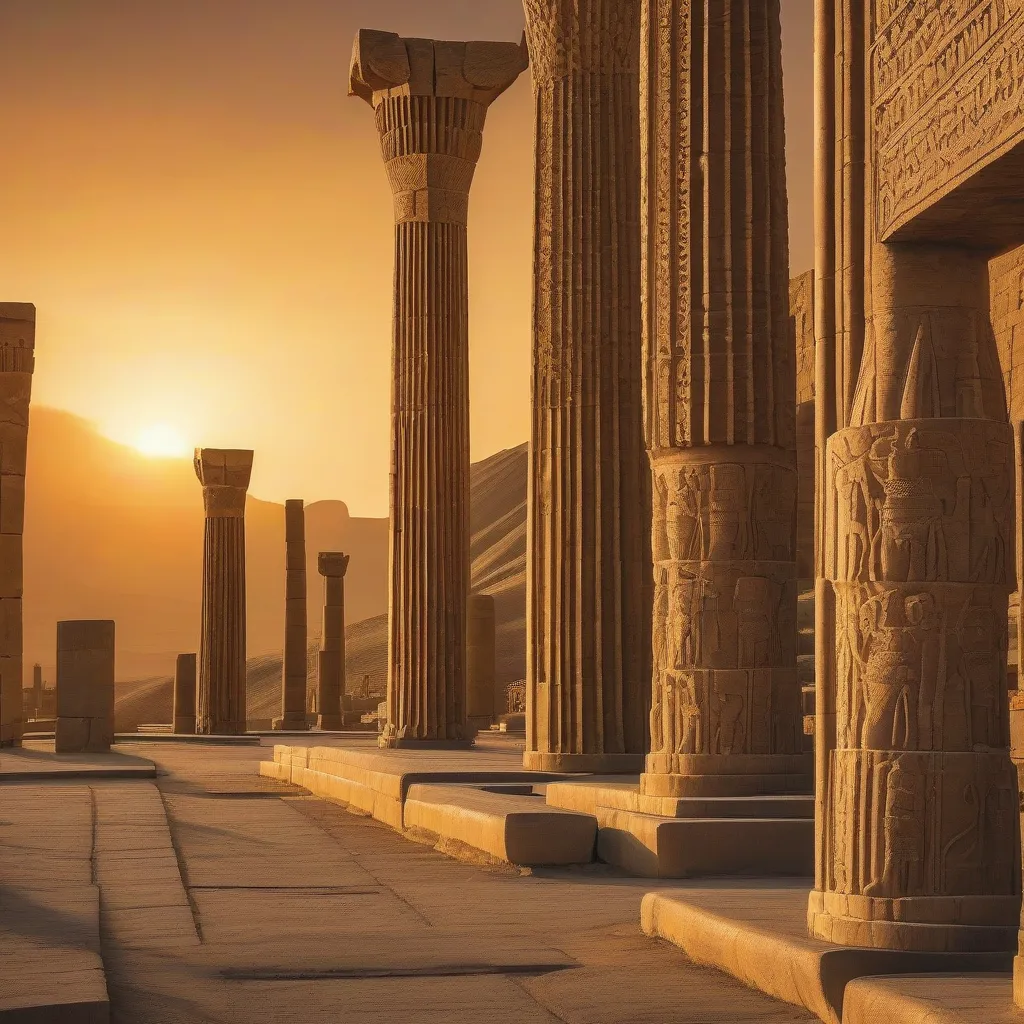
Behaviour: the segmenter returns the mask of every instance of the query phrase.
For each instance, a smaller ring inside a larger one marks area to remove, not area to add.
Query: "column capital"
[[[205,448],[195,448],[194,464],[196,475],[203,487],[207,518],[241,518],[244,514],[246,494],[250,479],[254,454],[253,450],[229,450]]]
[[[321,575],[326,577],[345,578],[350,559],[350,555],[340,552],[319,552],[318,557],[318,570]]]
[[[524,0],[530,58],[535,85],[542,85],[580,73],[613,74],[639,74],[640,0]]]

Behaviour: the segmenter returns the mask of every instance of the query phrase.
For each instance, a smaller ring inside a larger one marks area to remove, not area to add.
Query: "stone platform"
[[[814,827],[813,797],[798,795],[735,797],[666,798],[641,795],[638,779],[577,779],[547,785],[546,800],[551,806],[593,815],[598,825],[597,853],[600,860],[643,877],[678,878],[712,875],[803,876],[813,871]]]
[[[846,990],[843,1024],[970,1024],[1020,1024],[1024,1015],[1013,1003],[1012,976],[1005,974],[958,974],[863,978],[851,981]]]
[[[55,754],[52,740],[25,740],[22,747],[0,749],[0,785],[16,782],[94,779],[153,779],[156,774],[155,765],[147,759],[119,752],[84,754]]]
[[[667,940],[682,949],[694,962],[719,969],[749,986],[782,1001],[811,1011],[827,1024],[953,1024],[962,1020],[978,1024],[992,1024],[993,1018],[982,1016],[952,1017],[917,1015],[912,996],[901,997],[904,1010],[883,1013],[887,998],[866,988],[877,983],[877,976],[998,973],[1008,980],[1002,985],[1005,1003],[1012,1003],[1012,953],[921,953],[836,946],[807,937],[806,911],[811,879],[798,886],[765,879],[732,888],[693,888],[647,894],[641,908],[641,925],[647,935]],[[904,984],[908,979],[889,979],[897,991]],[[854,988],[854,979],[866,979]],[[929,985],[940,981],[929,977]]]

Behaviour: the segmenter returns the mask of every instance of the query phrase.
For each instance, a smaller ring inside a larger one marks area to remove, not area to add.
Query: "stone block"
[[[61,753],[107,750],[113,741],[114,707],[114,622],[107,620],[77,620],[57,623],[57,705],[56,750]]]
[[[20,534],[0,534],[0,598],[20,598],[23,593],[23,542]]]

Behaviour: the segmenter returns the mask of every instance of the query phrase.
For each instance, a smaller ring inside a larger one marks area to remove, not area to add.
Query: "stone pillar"
[[[1014,521],[1014,446],[990,320],[987,263],[985,254],[943,245],[876,244],[870,256],[871,307],[860,374],[848,425],[829,439],[826,467],[826,568],[835,593],[836,728],[822,828],[823,872],[808,906],[812,934],[839,943],[906,950],[971,951],[1014,949],[1020,906],[1020,859],[1017,782],[1010,758],[1006,669],[1008,596],[1015,586]]]
[[[196,698],[197,694],[196,679],[197,657],[194,653],[178,655],[176,661],[173,696],[173,719],[172,732],[176,735],[190,735],[196,733]]]
[[[23,732],[23,643],[22,639],[23,535],[27,441],[32,378],[34,367],[35,307],[29,304],[0,303],[0,748],[20,744]]]
[[[487,730],[494,720],[495,713],[496,641],[496,621],[495,602],[493,596],[486,594],[472,594],[469,599],[467,659],[468,694],[467,699],[469,734]]]
[[[641,793],[653,797],[744,795],[810,789],[811,759],[803,753],[800,691],[796,665],[796,578],[795,351],[788,315],[788,239],[779,0],[701,0],[682,5],[670,0],[645,0],[643,23],[647,58],[642,100],[646,143],[643,206],[649,240],[645,265],[645,338],[647,435],[654,480],[653,540],[655,581],[652,741]]]
[[[324,578],[324,601],[321,643],[318,655],[318,722],[318,728],[323,731],[340,730],[343,726],[343,705],[346,689],[346,664],[344,582],[351,556],[340,552],[320,552],[318,558],[318,571]]]
[[[114,740],[114,690],[115,622],[107,620],[82,620],[57,622],[57,714],[55,734],[55,753],[101,752],[109,750]]]
[[[43,699],[43,689],[42,666],[36,663],[33,667],[32,700],[32,717],[36,718],[40,717],[40,711],[42,707]]]
[[[468,333],[467,232],[468,203],[488,106],[515,81],[526,65],[525,50],[513,44],[437,42],[363,30],[357,36],[351,71],[351,92],[372,105],[395,203],[396,241],[392,430],[388,723],[380,739],[383,746],[460,743],[465,740],[466,603],[469,583],[468,484]]]
[[[304,506],[303,500],[287,500],[285,507],[286,537],[286,603],[284,648],[282,670],[282,717],[278,723],[283,730],[303,731],[307,728],[306,711],[307,667],[307,603]]]
[[[206,515],[204,547],[202,622],[199,662],[197,732],[201,734],[240,735],[246,733],[246,617],[244,512],[254,452],[247,450],[196,449],[195,469],[203,488]]]
[[[639,772],[647,746],[650,550],[649,478],[642,430],[640,284],[639,0],[524,0],[535,95],[536,191],[533,408],[527,550],[527,660],[528,692],[526,767],[541,770]]]

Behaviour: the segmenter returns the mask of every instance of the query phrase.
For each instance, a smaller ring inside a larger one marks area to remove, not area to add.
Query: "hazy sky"
[[[354,515],[387,515],[392,245],[392,206],[370,110],[346,93],[352,36],[362,26],[437,38],[519,39],[523,24],[518,0],[0,0],[1,135],[6,155],[0,169],[0,300],[35,302],[40,309],[34,401],[83,414],[114,439],[133,444],[162,427],[183,443],[255,448],[252,493],[265,498],[345,499]],[[476,460],[528,439],[533,107],[528,75],[491,108],[470,216],[472,455]],[[784,0],[793,271],[811,266],[811,0]]]

